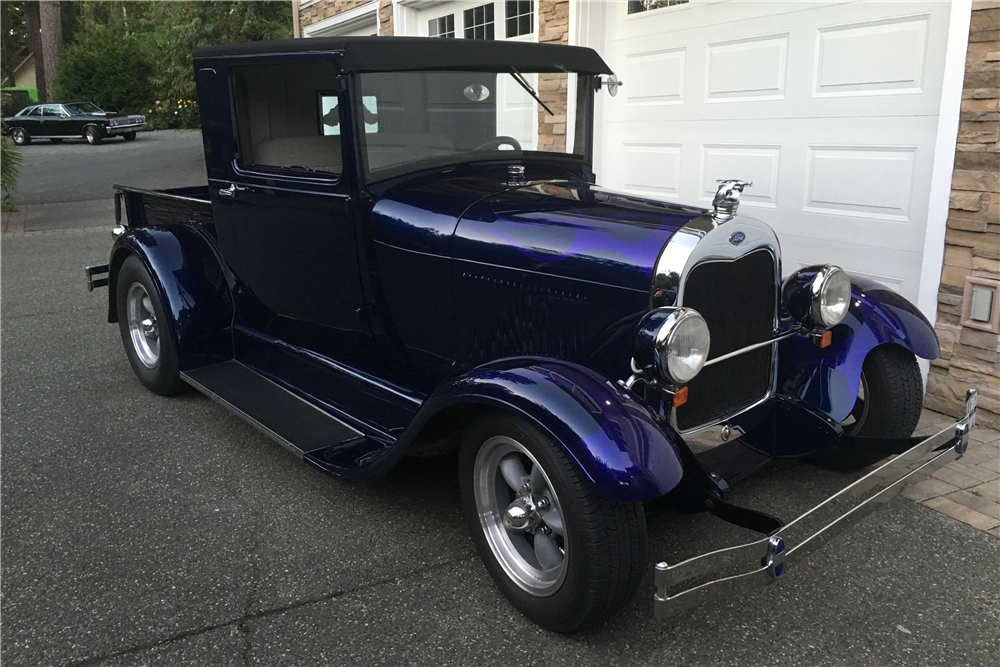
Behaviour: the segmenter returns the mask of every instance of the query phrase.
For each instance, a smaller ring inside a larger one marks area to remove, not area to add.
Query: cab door
[[[271,55],[266,62],[245,62],[229,70],[237,149],[228,179],[210,179],[214,201],[232,206],[232,219],[239,247],[243,277],[258,307],[241,312],[242,324],[253,331],[357,369],[372,370],[378,368],[378,354],[367,322],[362,315],[366,301],[361,281],[351,179],[345,175],[345,147],[340,136],[340,111],[348,106],[334,64],[320,56],[295,56],[280,60]],[[307,382],[294,362],[277,360],[272,350],[269,358],[256,357],[255,364],[280,377],[289,372],[292,385]]]

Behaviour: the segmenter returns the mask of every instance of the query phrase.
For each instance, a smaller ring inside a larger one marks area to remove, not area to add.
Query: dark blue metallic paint
[[[845,320],[833,329],[833,344],[823,350],[802,336],[792,336],[779,343],[779,364],[776,387],[779,393],[795,397],[821,410],[838,422],[845,419],[853,407],[857,396],[864,359],[875,346],[886,344],[898,344],[923,359],[935,359],[939,354],[939,347],[932,326],[914,305],[891,290],[867,278],[852,276],[852,302]]]
[[[650,500],[668,492],[680,481],[683,471],[677,449],[681,440],[664,421],[622,388],[592,370],[577,364],[548,358],[520,358],[501,360],[478,367],[448,383],[429,396],[395,447],[405,449],[419,431],[435,414],[452,406],[469,403],[494,407],[512,412],[526,419],[562,446],[586,475],[599,495],[613,500],[630,501]]]
[[[178,357],[179,370],[183,371],[232,358],[231,328],[234,311],[229,281],[213,243],[203,230],[196,226],[172,225],[164,228],[154,227],[131,229],[117,240],[112,250],[109,275],[109,321],[117,321],[116,302],[116,288],[118,272],[127,255],[134,254],[141,258],[155,281],[169,321],[161,330],[168,330],[173,339]]]

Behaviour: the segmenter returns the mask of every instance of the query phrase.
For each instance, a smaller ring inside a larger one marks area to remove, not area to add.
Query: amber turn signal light
[[[820,341],[820,348],[825,348],[831,345],[832,341],[832,331],[828,330],[822,334]]]
[[[685,386],[676,391],[673,396],[673,406],[678,407],[682,405],[687,402],[688,396],[688,387]]]

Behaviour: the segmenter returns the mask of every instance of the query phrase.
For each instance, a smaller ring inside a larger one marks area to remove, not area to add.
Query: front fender
[[[117,279],[122,264],[129,255],[136,255],[144,262],[152,277],[166,310],[167,328],[177,351],[179,370],[183,371],[233,358],[232,341],[233,301],[224,269],[209,240],[197,230],[182,226],[172,226],[168,228],[149,227],[130,229],[116,240],[109,265],[109,322],[117,322]]]
[[[646,501],[664,495],[677,485],[684,473],[676,442],[680,439],[664,421],[646,408],[621,387],[584,366],[554,359],[521,357],[501,360],[478,367],[438,389],[423,404],[407,433],[412,433],[442,410],[461,404],[477,404],[495,407],[517,414],[547,435],[573,459],[589,480],[597,494],[607,499],[630,502]]]
[[[845,320],[834,327],[832,344],[824,349],[813,344],[804,336],[792,336],[779,343],[778,357],[777,392],[800,400],[820,410],[837,422],[846,418],[853,407],[858,393],[862,366],[868,353],[879,344],[898,344],[921,358],[932,359],[939,357],[938,342],[932,326],[913,304],[881,284],[866,278],[852,275],[852,302]]]

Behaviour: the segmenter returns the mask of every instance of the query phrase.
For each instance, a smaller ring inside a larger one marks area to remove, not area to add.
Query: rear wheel
[[[119,272],[116,286],[116,302],[120,332],[127,356],[136,375],[144,386],[157,394],[172,395],[186,391],[189,387],[179,376],[177,358],[162,302],[151,276],[144,263],[133,254],[125,260]]]
[[[540,625],[556,632],[574,632],[594,625],[608,617],[632,597],[641,577],[646,533],[642,504],[609,501],[596,495],[574,463],[553,442],[520,419],[497,413],[481,419],[466,430],[460,452],[460,484],[466,520],[481,558],[502,593],[521,613]]]
[[[135,140],[137,135],[135,131],[131,131],[122,134],[123,139],[128,142]]]
[[[904,348],[894,345],[883,345],[873,349],[866,358],[863,365],[858,397],[850,416],[842,423],[845,433],[850,436],[888,438],[909,438],[913,432],[921,415],[923,395],[923,381],[915,356]]]
[[[103,138],[103,133],[99,127],[92,125],[84,128],[84,137],[89,144],[94,145],[100,144]]]
[[[29,133],[22,128],[12,128],[10,131],[10,136],[14,144],[20,146],[31,144],[31,137]]]

